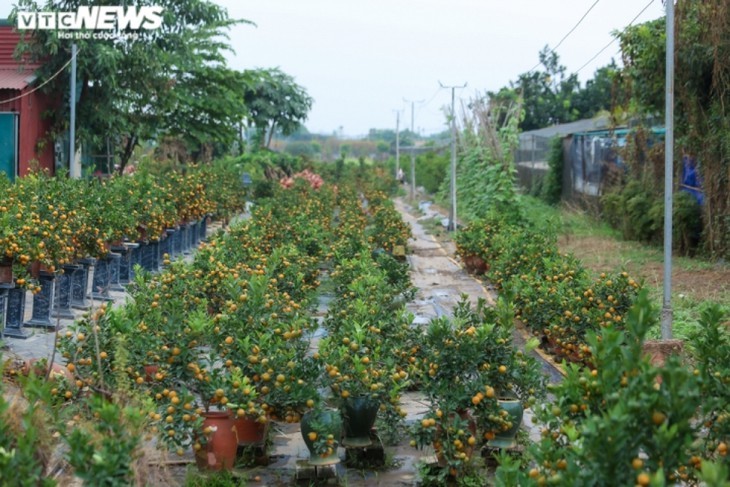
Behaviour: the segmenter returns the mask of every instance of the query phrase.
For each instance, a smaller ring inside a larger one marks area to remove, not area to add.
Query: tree
[[[277,68],[267,69],[246,70],[243,74],[247,81],[244,87],[243,98],[247,108],[247,116],[249,127],[255,128],[258,146],[269,148],[273,135],[278,131],[284,135],[290,135],[296,132],[306,118],[314,100],[307,94],[306,90],[295,82],[293,77],[284,73]]]
[[[675,101],[675,131],[678,147],[683,148],[699,162],[698,169],[703,181],[704,199],[702,208],[703,218],[702,245],[710,255],[726,258],[730,257],[730,143],[730,27],[727,0],[689,1],[677,2],[675,25],[676,38]],[[636,118],[660,117],[664,115],[664,82],[666,43],[664,17],[628,28],[619,35],[624,66],[623,79],[630,95],[623,108]],[[679,176],[678,156],[675,160],[675,175]],[[653,186],[661,188],[663,180],[656,179]]]
[[[524,116],[519,128],[524,131],[538,129],[554,124],[571,122],[579,119],[590,118],[604,110],[610,110],[613,105],[613,88],[618,68],[613,60],[610,64],[597,70],[593,79],[586,82],[586,86],[582,89],[576,74],[567,75],[565,66],[560,65],[558,55],[545,47],[539,54],[540,63],[545,70],[534,70],[520,75],[517,81],[511,82],[509,87],[503,87],[498,93],[489,93],[490,97],[505,103],[515,102],[520,96],[523,102]]]
[[[121,36],[110,39],[61,39],[57,30],[35,30],[25,37],[19,48],[19,55],[26,53],[36,60],[44,60],[38,74],[40,79],[48,79],[65,65],[70,57],[72,43],[78,44],[77,69],[79,92],[77,104],[77,135],[79,143],[94,147],[104,147],[109,140],[119,161],[118,168],[121,173],[128,162],[135,148],[143,141],[174,132],[181,134],[186,143],[206,141],[213,135],[215,142],[231,135],[222,129],[231,121],[232,112],[242,104],[231,104],[232,73],[223,70],[222,50],[227,49],[225,30],[237,22],[229,18],[225,9],[207,0],[139,0],[134,7],[162,6],[163,21],[159,29],[117,31]],[[61,101],[51,119],[54,135],[60,135],[68,129],[68,76],[58,76],[43,88]],[[84,0],[47,0],[42,9],[35,0],[20,0],[17,10],[71,12],[88,3]],[[103,1],[95,4],[119,5],[117,1]]]
[[[539,60],[545,71],[531,71],[520,75],[517,81],[510,83],[512,90],[517,91],[521,96],[523,101],[524,117],[520,124],[521,130],[531,130],[548,126],[553,124],[573,121],[577,119],[579,114],[573,106],[573,98],[580,86],[576,74],[566,75],[566,68],[559,64],[559,57],[546,46],[539,54]],[[509,88],[503,88],[497,95],[489,93],[491,97],[507,101],[513,97],[508,95]]]
[[[579,114],[579,118],[592,118],[602,111],[610,111],[613,105],[613,97],[614,87],[619,69],[614,60],[612,59],[610,64],[600,68],[595,73],[593,79],[587,80],[585,87],[579,90],[574,97],[574,105]]]

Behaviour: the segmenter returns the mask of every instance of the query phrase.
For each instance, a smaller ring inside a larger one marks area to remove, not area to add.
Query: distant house
[[[12,181],[18,176],[23,176],[34,169],[46,170],[54,174],[54,141],[47,136],[51,124],[43,118],[43,113],[55,106],[51,99],[39,90],[33,91],[36,81],[35,71],[41,64],[21,63],[12,56],[21,36],[11,24],[4,20],[0,20],[0,172],[4,172]]]

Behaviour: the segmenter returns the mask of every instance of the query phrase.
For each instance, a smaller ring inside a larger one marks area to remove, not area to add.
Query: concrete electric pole
[[[456,129],[455,106],[455,89],[461,89],[467,87],[466,83],[459,86],[446,86],[439,82],[441,88],[446,88],[451,89],[451,153],[450,176],[450,208],[448,228],[449,231],[456,231],[457,227],[457,209],[456,186]]]
[[[408,100],[404,99],[405,102],[411,102],[411,132],[413,139],[410,150],[410,197],[411,201],[415,200],[415,135],[414,126],[415,128],[414,119],[414,107],[416,102],[421,103],[425,100]]]
[[[665,195],[664,208],[664,265],[663,288],[663,305],[661,315],[661,339],[666,340],[672,339],[672,328],[673,314],[671,302],[672,247],[673,168],[674,150],[674,6],[674,0],[667,0],[666,5],[666,60],[665,83],[665,180],[664,191]]]
[[[400,168],[399,154],[400,150],[399,133],[399,128],[400,110],[395,111],[397,115],[396,124],[396,149],[395,172],[395,176],[397,180]]]

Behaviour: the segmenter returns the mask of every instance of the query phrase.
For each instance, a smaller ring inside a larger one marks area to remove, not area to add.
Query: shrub
[[[560,137],[554,137],[550,143],[550,151],[548,157],[548,164],[549,170],[541,186],[540,198],[550,205],[556,205],[561,202],[562,190],[562,183],[564,162],[563,145]]]
[[[677,356],[670,356],[662,367],[653,366],[643,352],[642,343],[647,330],[657,319],[657,312],[651,305],[646,292],[642,292],[626,318],[626,330],[611,326],[603,329],[601,335],[590,332],[587,339],[596,364],[594,370],[571,365],[564,381],[551,387],[554,401],[539,408],[535,413],[543,427],[541,440],[530,449],[529,458],[535,464],[530,473],[530,481],[520,485],[532,485],[547,481],[557,485],[647,485],[651,478],[662,478],[674,482],[685,470],[690,461],[690,446],[697,432],[695,412],[701,401],[700,389],[694,375]]]

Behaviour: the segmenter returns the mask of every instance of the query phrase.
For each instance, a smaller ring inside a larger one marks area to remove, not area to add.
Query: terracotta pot
[[[205,432],[205,443],[202,448],[195,453],[196,463],[201,470],[211,470],[215,471],[226,470],[232,470],[236,457],[238,445],[236,431],[233,418],[230,411],[210,411],[203,413],[203,430]]]
[[[480,275],[484,274],[487,271],[488,267],[486,263],[480,256],[472,254],[472,255],[465,256],[463,260],[465,267],[469,273]]]
[[[47,365],[44,366],[38,358],[32,358],[25,362],[23,366],[22,373],[27,376],[32,371],[39,377],[45,377],[48,370]],[[69,370],[64,366],[54,362],[51,368],[51,372],[49,376],[49,379],[53,380],[62,378],[70,381],[74,378]]]
[[[144,372],[144,378],[146,382],[151,382],[154,380],[155,376],[159,369],[159,365],[155,364],[149,364],[143,366]]]
[[[39,261],[33,261],[29,267],[29,271],[32,277],[36,279],[40,277],[41,272],[48,274],[53,274],[56,268],[47,266]]]
[[[262,423],[256,418],[253,419],[245,417],[235,418],[234,422],[238,445],[242,446],[259,445],[264,443],[269,424],[268,421]]]
[[[345,434],[342,445],[350,447],[365,447],[371,445],[370,433],[376,419],[380,404],[379,401],[375,400],[368,396],[358,396],[360,397],[349,398],[344,401],[341,410],[344,426]]]
[[[0,284],[9,284],[13,282],[13,271],[12,264],[8,263],[0,263]]]

